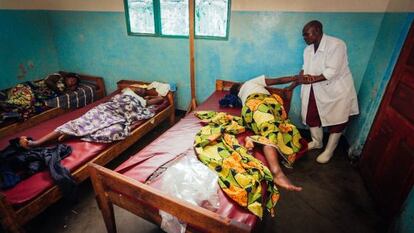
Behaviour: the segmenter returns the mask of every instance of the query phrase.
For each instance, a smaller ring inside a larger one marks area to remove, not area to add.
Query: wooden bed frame
[[[54,185],[43,193],[29,202],[15,209],[6,199],[4,195],[0,194],[0,217],[3,228],[8,232],[24,232],[23,225],[43,211],[49,206],[59,200],[62,196],[62,195],[58,187]],[[110,146],[101,152],[94,158],[90,162],[95,164],[104,165],[115,158],[151,130],[165,120],[169,119],[170,124],[175,124],[175,115],[174,92],[169,92],[167,96],[170,105],[157,114],[152,118],[146,121],[131,132],[131,135],[124,140],[114,143]],[[87,164],[85,164],[71,173],[76,182],[79,183],[83,181],[89,177],[89,173],[87,169]],[[118,89],[121,89],[131,84],[148,84],[148,83],[137,81],[129,81],[123,80],[118,82]]]
[[[70,109],[56,108],[52,108],[33,116],[26,120],[21,122],[17,122],[0,128],[0,138],[23,130],[27,128],[33,127],[41,122],[51,119],[66,112],[73,111]],[[105,87],[104,82],[102,77],[94,76],[84,74],[80,74],[80,80],[92,83],[97,86],[97,100],[103,98],[105,95]],[[68,72],[63,72],[66,73]]]
[[[158,190],[114,171],[110,170],[91,162],[88,166],[98,205],[102,213],[103,217],[108,233],[116,233],[116,226],[113,205],[114,204],[158,225],[161,225],[161,218],[157,211],[148,211],[148,206],[164,211],[173,215],[182,221],[188,223],[186,232],[199,232],[195,229],[208,229],[208,232],[227,233],[233,233],[240,232],[245,233],[249,232],[249,227],[244,224],[219,215],[213,212],[198,206],[192,205],[186,202],[173,197],[167,196]],[[267,89],[272,93],[278,94],[284,99],[286,107],[285,108],[288,112],[293,90],[293,88],[297,85],[293,84],[284,89],[272,88]],[[230,89],[235,82],[220,80],[216,80],[216,90],[221,91]],[[256,226],[252,231],[260,232],[260,226]]]

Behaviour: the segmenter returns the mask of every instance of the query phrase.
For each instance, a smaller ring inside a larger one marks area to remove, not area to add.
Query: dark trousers
[[[311,86],[307,113],[306,118],[306,124],[310,127],[321,127],[321,122],[317,107],[313,90],[313,87]],[[330,134],[331,133],[340,133],[344,130],[347,125],[348,122],[346,122],[341,124],[329,126],[327,127]]]

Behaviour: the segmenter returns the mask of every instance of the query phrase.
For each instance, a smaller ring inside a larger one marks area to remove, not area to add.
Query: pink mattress
[[[186,154],[196,156],[193,149],[193,143],[194,137],[201,127],[200,121],[193,114],[189,114],[145,148],[118,167],[116,171],[141,182],[143,182],[160,166],[173,159],[178,155]],[[219,192],[220,200],[220,207],[217,213],[247,225],[252,228],[256,225],[257,217],[236,204],[230,199],[220,190]],[[224,111],[236,115],[240,114],[241,109],[224,108],[220,108],[218,104],[219,99],[229,92],[216,91],[203,103],[195,110],[203,110]],[[264,156],[259,153],[256,156],[264,162]],[[156,187],[156,181],[150,185]]]

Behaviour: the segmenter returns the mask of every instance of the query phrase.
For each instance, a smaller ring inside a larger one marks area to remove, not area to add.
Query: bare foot
[[[253,140],[249,137],[246,137],[245,140],[245,148],[249,150],[252,150],[254,148],[254,144]]]
[[[30,141],[26,136],[21,136],[19,139],[19,144],[22,148],[29,149],[31,148]]]
[[[278,186],[287,190],[292,191],[301,191],[302,189],[302,187],[300,187],[293,185],[287,177],[282,173],[283,174],[279,174],[276,176],[274,176],[274,183]]]

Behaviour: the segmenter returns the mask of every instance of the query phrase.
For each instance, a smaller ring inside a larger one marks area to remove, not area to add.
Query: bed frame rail
[[[126,176],[93,163],[89,163],[88,166],[98,205],[101,210],[108,233],[116,233],[116,226],[113,207],[114,204],[158,225],[161,225],[161,218],[157,211],[148,211],[148,207],[150,207],[168,212],[183,221],[188,223],[186,232],[197,232],[204,231],[209,232],[232,233],[245,233],[250,231],[248,226],[234,221],[198,206],[193,205],[179,199],[167,196],[160,191]]]

